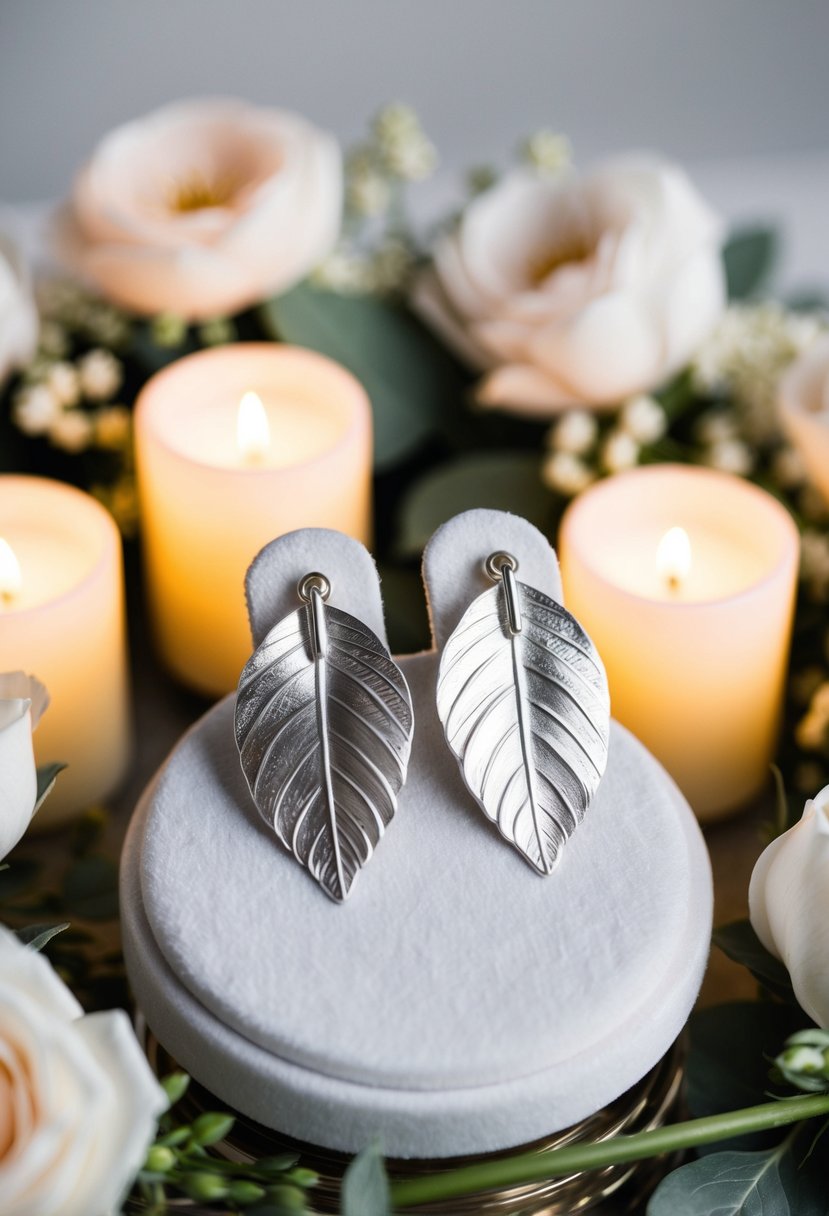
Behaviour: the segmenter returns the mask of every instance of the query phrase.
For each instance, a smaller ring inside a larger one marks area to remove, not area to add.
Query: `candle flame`
[[[659,576],[671,590],[677,590],[688,577],[692,564],[692,548],[688,533],[682,527],[672,527],[663,536],[657,548],[656,560]]]
[[[261,400],[255,392],[246,392],[240,400],[237,417],[237,446],[242,459],[251,464],[260,463],[270,451],[270,430],[266,413]]]
[[[22,590],[22,572],[17,558],[11,546],[4,538],[0,537],[0,605],[9,605]]]

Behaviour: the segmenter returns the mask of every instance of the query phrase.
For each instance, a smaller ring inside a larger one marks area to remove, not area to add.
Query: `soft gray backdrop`
[[[10,201],[60,194],[73,168],[106,129],[165,100],[200,93],[232,93],[297,109],[350,140],[379,103],[399,97],[415,103],[449,165],[501,156],[523,132],[547,123],[569,132],[582,160],[608,149],[648,145],[690,160],[827,147],[829,12],[827,0],[289,0],[0,0],[0,198]]]

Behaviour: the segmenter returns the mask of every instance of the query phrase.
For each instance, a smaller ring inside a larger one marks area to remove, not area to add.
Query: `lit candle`
[[[741,479],[706,469],[661,465],[631,471],[601,482],[574,501],[565,514],[560,533],[560,555],[567,607],[581,620],[598,647],[607,668],[614,716],[642,740],[672,774],[701,819],[717,818],[739,807],[758,792],[767,779],[776,741],[785,680],[798,565],[798,533],[787,511],[770,495]]]
[[[230,345],[185,357],[153,377],[140,394],[135,413],[136,453],[148,595],[158,646],[166,665],[180,679],[204,694],[219,695],[233,689],[252,648],[244,595],[244,574],[254,555],[272,538],[303,526],[333,527],[369,544],[371,511],[371,414],[368,399],[360,384],[343,368],[314,352],[271,343]]]
[[[121,545],[112,517],[93,498],[66,484],[33,477],[2,474],[0,478],[0,671],[22,669],[37,676],[49,689],[50,706],[33,737],[38,765],[62,761],[69,765],[37,816],[37,825],[56,824],[110,794],[125,774],[130,748]]]

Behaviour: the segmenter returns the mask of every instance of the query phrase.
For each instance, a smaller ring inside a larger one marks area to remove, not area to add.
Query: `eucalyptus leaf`
[[[755,295],[768,285],[778,257],[779,241],[775,229],[760,226],[734,233],[727,242],[723,251],[728,295],[729,300],[740,301]]]
[[[379,1143],[375,1141],[352,1160],[344,1176],[341,1194],[341,1216],[392,1216],[389,1185]]]
[[[824,1173],[825,1163],[813,1156],[804,1162],[793,1150],[794,1137],[790,1136],[778,1148],[763,1152],[720,1152],[708,1155],[673,1172],[659,1185],[648,1205],[647,1216],[826,1216],[829,1211]]]
[[[348,368],[363,384],[371,400],[374,417],[375,466],[380,470],[394,466],[419,448],[442,427],[446,412],[462,410],[467,376],[443,345],[407,309],[375,296],[344,296],[303,284],[262,306],[263,325],[275,338],[326,354]]]
[[[730,959],[746,967],[763,987],[791,1004],[797,1004],[787,970],[780,960],[771,955],[761,943],[749,921],[744,919],[715,929],[712,940]]]
[[[114,919],[118,914],[118,866],[108,858],[96,856],[79,859],[71,868],[64,881],[63,896],[67,911],[74,916],[92,920]]]
[[[33,925],[14,931],[17,938],[25,945],[36,951],[40,951],[56,936],[69,928],[69,922],[56,925]]]
[[[790,1006],[772,1002],[740,1001],[715,1006],[695,1012],[690,1021],[690,1048],[687,1067],[686,1098],[690,1115],[695,1118],[723,1113],[762,1102],[769,1089],[770,1062],[780,1051],[788,1036],[803,1025],[803,1015]],[[779,1132],[772,1131],[745,1136],[718,1143],[715,1148],[746,1149],[765,1148],[779,1139]],[[702,1153],[715,1151],[712,1146],[698,1150]]]
[[[60,763],[54,763],[37,768],[37,793],[34,814],[38,811],[46,798],[51,792],[54,787],[58,774],[66,768],[66,764]]]
[[[457,514],[472,508],[481,507],[511,511],[522,516],[547,533],[551,531],[554,513],[554,500],[541,481],[538,455],[524,452],[473,452],[428,472],[410,489],[401,506],[399,532],[395,547],[400,557],[418,556],[436,528]]]

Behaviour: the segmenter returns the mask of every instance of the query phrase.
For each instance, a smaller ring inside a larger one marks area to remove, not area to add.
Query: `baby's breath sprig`
[[[255,1205],[268,1205],[268,1209],[298,1216],[309,1212],[309,1193],[318,1181],[318,1174],[300,1165],[298,1154],[286,1153],[250,1162],[231,1160],[210,1151],[232,1133],[235,1117],[223,1112],[205,1112],[189,1124],[179,1122],[172,1110],[188,1090],[189,1079],[185,1073],[175,1073],[161,1081],[169,1102],[168,1112],[162,1117],[156,1141],[150,1148],[129,1200],[127,1210],[147,1216],[162,1216],[172,1203],[177,1211],[183,1198],[206,1208],[228,1213],[243,1212]]]

